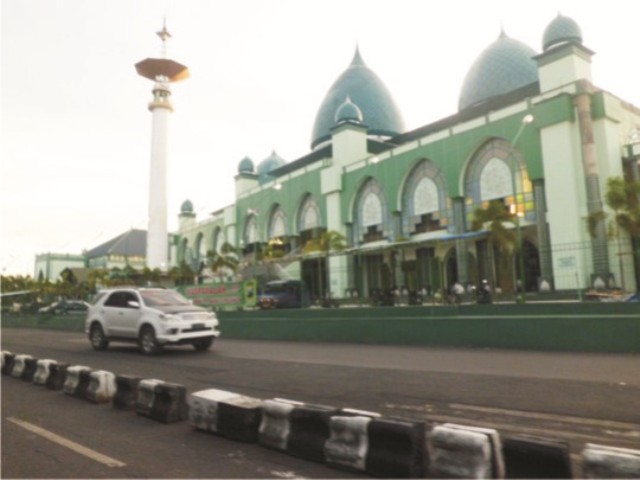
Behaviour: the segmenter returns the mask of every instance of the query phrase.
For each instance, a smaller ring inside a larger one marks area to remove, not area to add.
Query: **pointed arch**
[[[297,214],[295,229],[299,233],[319,228],[322,226],[322,220],[320,207],[311,193],[306,193],[302,199]]]
[[[435,163],[427,159],[420,159],[410,171],[403,184],[401,196],[402,214],[402,226],[403,234],[407,236],[418,233],[422,233],[447,228],[449,221],[451,208],[445,176]]]
[[[268,239],[266,240],[277,238],[285,237],[289,235],[288,227],[287,222],[287,216],[280,204],[276,204],[272,206],[269,217],[268,226]]]
[[[353,235],[354,244],[358,244],[385,239],[392,235],[388,200],[381,183],[376,179],[372,177],[367,177],[363,182],[356,194],[353,204]]]
[[[467,207],[467,218],[471,215],[476,208],[485,208],[491,200],[502,200],[508,208],[517,204],[519,214],[531,221],[535,220],[535,208],[533,194],[533,186],[522,153],[516,149],[506,140],[499,138],[492,138],[486,142],[474,153],[466,167],[463,175],[464,183],[464,194]]]

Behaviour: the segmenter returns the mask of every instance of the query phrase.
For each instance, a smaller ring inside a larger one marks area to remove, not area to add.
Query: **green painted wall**
[[[498,348],[549,351],[640,353],[640,303],[594,303],[550,304],[437,306],[321,309],[222,312],[218,313],[223,338],[320,342],[334,342],[483,348]],[[82,332],[84,328],[84,316],[22,315],[5,314],[2,318],[2,327],[38,328]]]
[[[234,312],[219,313],[224,337],[249,339],[412,345],[540,350],[599,352],[640,352],[640,307],[636,304],[575,304],[559,306],[542,305],[510,305],[444,307],[346,308],[342,309]]]

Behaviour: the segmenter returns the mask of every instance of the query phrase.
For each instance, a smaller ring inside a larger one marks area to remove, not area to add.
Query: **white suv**
[[[147,354],[157,354],[164,345],[177,344],[192,344],[197,351],[207,351],[215,339],[220,335],[218,319],[214,313],[197,306],[175,291],[157,288],[115,288],[100,291],[90,306],[85,323],[85,331],[88,335],[92,346],[96,350],[105,350],[111,341],[132,341],[137,342],[142,353]]]

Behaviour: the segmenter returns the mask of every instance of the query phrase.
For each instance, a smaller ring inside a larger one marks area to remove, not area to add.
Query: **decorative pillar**
[[[585,81],[580,81],[581,92],[574,99],[574,104],[576,108],[580,133],[582,158],[586,184],[587,208],[589,218],[596,219],[595,227],[592,238],[593,283],[598,277],[607,285],[610,273],[606,229],[604,218],[597,218],[599,214],[603,212],[603,205],[599,182],[599,177],[597,161],[597,154],[594,137],[591,107],[590,84]]]
[[[455,240],[456,248],[457,272],[458,278],[458,282],[465,286],[469,279],[468,270],[468,260],[467,241],[463,238],[458,238]],[[465,201],[464,197],[458,197],[453,199],[453,209],[454,231],[455,235],[462,235],[466,230],[466,214]]]
[[[549,229],[546,216],[546,202],[544,180],[538,179],[533,181],[533,189],[535,204],[536,223],[538,242],[539,257],[540,263],[540,271],[539,287],[543,280],[546,281],[551,289],[554,290],[552,259],[552,253]]]

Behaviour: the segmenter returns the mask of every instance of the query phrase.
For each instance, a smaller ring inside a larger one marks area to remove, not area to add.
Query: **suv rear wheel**
[[[152,326],[147,325],[142,328],[140,332],[138,344],[141,352],[147,355],[154,355],[160,352],[161,348],[156,339],[155,332]]]
[[[96,322],[94,322],[91,327],[89,336],[92,347],[96,350],[100,351],[104,350],[108,347],[109,343],[100,324]]]

